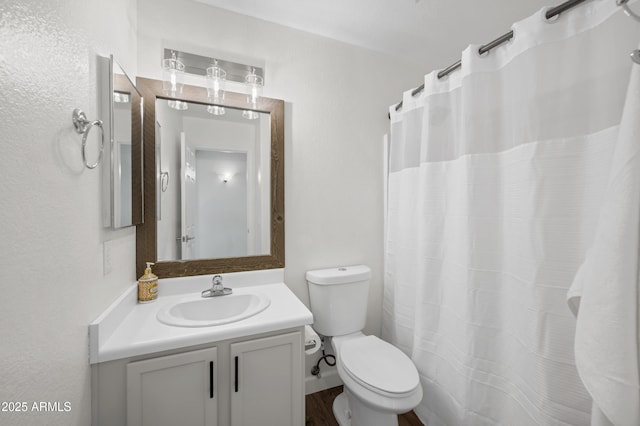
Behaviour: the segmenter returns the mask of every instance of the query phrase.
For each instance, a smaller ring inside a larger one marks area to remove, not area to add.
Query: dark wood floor
[[[342,392],[342,386],[311,394],[306,396],[306,426],[338,426],[333,414],[332,409],[333,400]],[[413,411],[399,415],[399,426],[422,426],[423,424],[418,418]]]

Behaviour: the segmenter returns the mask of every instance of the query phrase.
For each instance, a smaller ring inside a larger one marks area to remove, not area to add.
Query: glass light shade
[[[259,98],[262,94],[263,82],[263,78],[255,73],[255,70],[252,70],[252,72],[245,76],[245,80],[247,91],[247,103],[249,108],[253,109],[257,109],[257,102]],[[243,110],[242,114],[243,118],[251,120],[257,119],[259,116],[258,112],[249,109],[247,110]]]
[[[243,110],[242,113],[242,117],[246,119],[253,120],[258,118],[259,117],[259,113],[255,111],[249,110]]]
[[[207,68],[207,88],[209,100],[212,103],[224,103],[224,95],[226,76],[226,71],[218,66],[216,65]]]
[[[207,112],[208,112],[214,115],[224,115],[225,113],[225,108],[220,106],[214,105],[211,105],[207,106]]]
[[[163,60],[163,93],[168,96],[175,97],[182,95],[184,69],[185,71],[185,66],[181,61],[176,58],[174,53],[172,58]]]
[[[127,93],[114,91],[113,95],[115,104],[116,103],[129,103],[130,101],[130,95]]]
[[[245,76],[245,82],[247,86],[247,103],[253,108],[255,108],[258,99],[262,94],[263,82],[263,78],[255,73],[255,69],[251,73]]]
[[[174,100],[168,100],[168,106],[173,109],[180,110],[187,110],[188,106],[187,102]]]

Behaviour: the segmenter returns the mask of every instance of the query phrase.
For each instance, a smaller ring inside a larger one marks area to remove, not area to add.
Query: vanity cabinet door
[[[231,344],[231,420],[231,426],[299,426],[304,424],[304,398],[302,364],[302,340],[300,331],[292,333]]]
[[[127,426],[133,426],[208,426],[217,424],[218,397],[217,378],[217,350],[216,347],[129,363],[126,368],[127,382]]]

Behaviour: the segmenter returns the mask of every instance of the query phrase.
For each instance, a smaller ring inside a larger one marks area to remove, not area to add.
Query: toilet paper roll
[[[320,338],[317,333],[313,330],[311,326],[305,325],[305,354],[309,355],[313,354],[319,350],[322,342]]]

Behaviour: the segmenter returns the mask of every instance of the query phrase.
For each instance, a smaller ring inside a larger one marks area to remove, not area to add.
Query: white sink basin
[[[160,310],[157,315],[159,321],[168,325],[184,327],[200,327],[215,326],[239,321],[255,315],[266,309],[270,304],[270,299],[265,295],[258,293],[234,294],[223,296],[195,299],[168,305]]]

